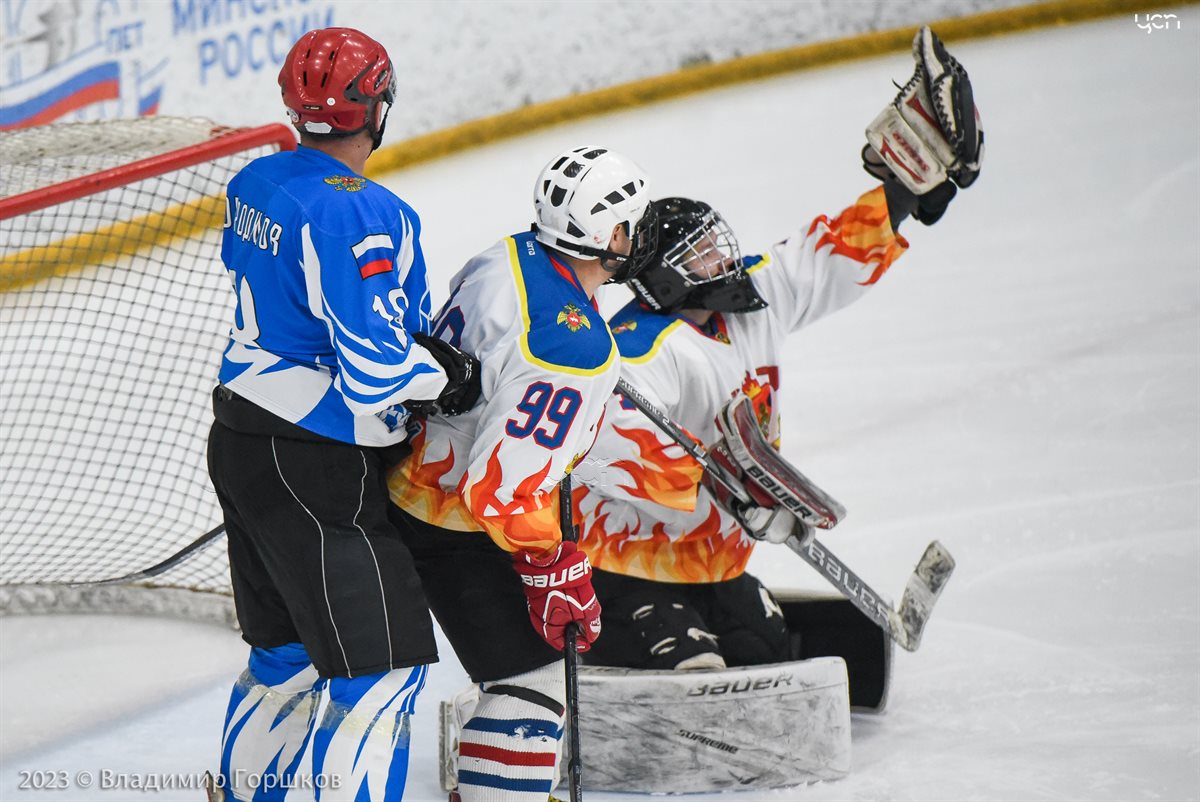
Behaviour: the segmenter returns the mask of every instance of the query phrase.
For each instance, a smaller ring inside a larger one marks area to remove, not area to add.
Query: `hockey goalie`
[[[679,196],[655,201],[658,231],[656,259],[629,284],[636,297],[610,321],[622,358],[622,382],[638,392],[612,397],[596,444],[576,469],[575,515],[603,611],[603,629],[580,673],[580,719],[587,788],[631,792],[695,792],[734,788],[771,788],[842,777],[850,770],[850,709],[881,711],[886,701],[893,642],[915,649],[930,608],[954,565],[946,551],[930,548],[906,594],[911,626],[881,598],[872,606],[853,593],[815,599],[774,592],[745,570],[758,543],[787,544],[813,566],[826,565],[812,532],[836,526],[846,511],[790,464],[779,452],[779,364],[787,336],[861,298],[874,288],[910,246],[898,229],[910,216],[927,227],[940,221],[959,191],[975,183],[983,153],[983,136],[967,72],[927,27],[913,39],[914,74],[867,128],[862,165],[879,182],[835,216],[819,216],[763,253],[744,256],[728,223],[708,202]],[[443,706],[443,757],[453,754],[456,725],[471,705],[470,689]],[[687,450],[664,435],[648,410],[656,411],[705,448]],[[453,788],[452,761],[448,761],[443,783]]]

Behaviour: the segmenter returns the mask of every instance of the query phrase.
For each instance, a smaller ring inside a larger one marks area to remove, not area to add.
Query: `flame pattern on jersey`
[[[455,493],[443,490],[443,480],[454,470],[455,460],[452,443],[448,455],[442,459],[429,458],[425,429],[410,438],[414,453],[406,461],[407,470],[395,470],[389,477],[389,491],[393,502],[420,519],[445,529],[460,531],[484,531],[505,550],[524,549],[542,553],[560,540],[558,491],[545,492],[538,489],[545,480],[551,468],[550,460],[539,470],[521,479],[511,491],[513,501],[504,503],[499,494],[505,483],[503,467],[498,453],[502,444],[497,444],[488,459],[482,477],[465,489],[465,475],[460,477]]]
[[[908,244],[892,231],[882,187],[864,194],[834,218],[822,215],[760,256],[746,257],[747,270],[768,307],[757,312],[715,315],[706,328],[679,314],[660,314],[632,302],[612,316],[613,330],[622,358],[621,376],[702,443],[711,444],[719,437],[715,421],[718,412],[739,389],[751,398],[758,422],[768,441],[779,447],[779,364],[789,335],[863,297],[906,250]],[[594,568],[661,582],[703,583],[728,580],[743,574],[755,543],[700,485],[698,470],[686,488],[679,482],[686,472],[682,466],[668,466],[664,457],[678,453],[652,445],[661,436],[650,419],[616,399],[607,404],[606,424],[586,460],[577,468],[574,502],[581,525],[581,544]],[[691,496],[694,507],[681,502]]]
[[[817,250],[828,247],[835,253],[872,267],[871,275],[861,283],[868,286],[876,283],[907,247],[907,241],[891,230],[889,214],[883,188],[880,187],[862,196],[851,206],[844,210],[831,222],[824,214],[813,220],[808,232],[810,237],[823,226],[826,230],[822,234],[816,245]]]
[[[453,471],[455,463],[455,453],[453,443],[448,444],[448,454],[442,459],[433,458],[428,454],[427,429],[423,425],[418,433],[410,435],[409,441],[413,449],[412,455],[403,462],[405,470],[395,470],[388,476],[389,493],[393,502],[421,520],[434,524],[442,528],[460,531],[478,531],[480,527],[467,510],[457,493],[447,493],[442,488],[443,479]]]
[[[561,540],[558,493],[556,489],[548,491],[540,490],[551,470],[551,460],[547,461],[541,469],[522,478],[511,492],[513,501],[505,503],[499,494],[505,489],[506,480],[500,454],[503,443],[497,443],[488,459],[485,471],[462,495],[473,518],[480,523],[496,543],[507,550],[526,550],[541,553],[555,547]]]
[[[585,515],[590,496],[598,496],[584,486],[574,491],[576,520],[582,520],[580,543],[594,569],[664,581],[695,583],[722,581],[735,578],[743,573],[753,549],[754,542],[745,537],[736,523],[707,498],[698,512],[698,520],[682,537],[669,534],[662,522],[622,520],[619,508],[610,501],[602,500]]]
[[[613,432],[633,442],[638,452],[638,459],[617,460],[612,466],[621,470],[631,479],[632,484],[622,485],[621,489],[630,494],[670,508],[688,511],[694,508],[696,500],[696,486],[703,472],[702,466],[676,444],[662,442],[654,432],[636,428],[622,428],[614,425]]]

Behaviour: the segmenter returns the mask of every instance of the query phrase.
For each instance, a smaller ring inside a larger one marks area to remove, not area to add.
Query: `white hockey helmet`
[[[585,259],[603,259],[617,264],[613,281],[624,281],[636,273],[652,253],[654,229],[645,218],[650,207],[649,180],[644,171],[624,155],[604,148],[585,146],[571,149],[555,157],[541,171],[534,188],[535,223],[536,238],[545,245]],[[623,223],[634,244],[628,257],[608,250],[614,227]]]

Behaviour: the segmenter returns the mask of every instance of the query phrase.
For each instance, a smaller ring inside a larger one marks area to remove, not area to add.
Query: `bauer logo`
[[[553,588],[565,586],[573,586],[590,573],[590,565],[586,558],[558,572],[552,571],[547,574],[533,576],[522,574],[521,579],[524,584],[538,588]]]
[[[790,687],[792,682],[792,675],[784,673],[774,677],[762,677],[755,679],[748,677],[711,683],[703,683],[688,690],[686,695],[692,697],[699,697],[704,696],[715,697],[776,689],[785,686]]]
[[[1150,34],[1157,30],[1168,30],[1172,29],[1179,30],[1181,26],[1181,22],[1177,15],[1173,13],[1164,14],[1160,13],[1142,14],[1134,13],[1135,25]]]
[[[807,549],[810,563],[823,569],[833,583],[842,586],[851,599],[858,598],[866,607],[875,609],[880,618],[887,618],[891,608],[881,600],[876,598],[870,589],[856,576],[832,556],[826,553],[815,540],[810,540]]]

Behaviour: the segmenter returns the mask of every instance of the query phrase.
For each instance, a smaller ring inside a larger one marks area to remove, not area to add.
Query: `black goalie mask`
[[[748,312],[765,308],[767,304],[756,291],[750,278],[746,273],[736,238],[723,217],[706,203],[682,197],[655,200],[652,205],[657,233],[656,251],[648,265],[629,280],[629,285],[639,300],[659,312],[672,312],[682,309],[705,309],[723,312]]]
[[[641,218],[630,233],[632,243],[630,255],[618,259],[619,265],[613,272],[613,276],[604,283],[610,284],[626,283],[645,270],[656,256],[657,248],[657,239],[659,227],[657,222],[655,205],[652,201],[647,207]]]

